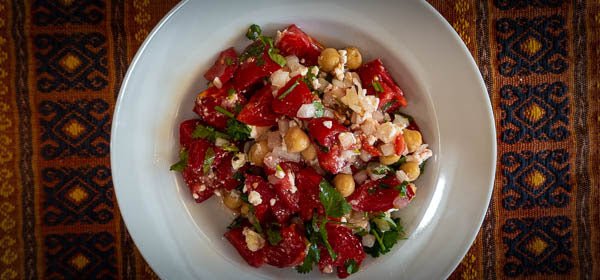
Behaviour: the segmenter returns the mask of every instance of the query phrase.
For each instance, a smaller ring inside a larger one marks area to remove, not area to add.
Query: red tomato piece
[[[247,174],[245,180],[245,184],[248,195],[252,191],[258,192],[262,201],[260,204],[254,206],[254,214],[258,220],[262,223],[268,219],[270,212],[270,200],[275,198],[275,194],[269,184],[262,177],[254,175]]]
[[[375,212],[382,211],[387,211],[394,208],[394,200],[399,197],[400,192],[395,188],[402,183],[394,176],[389,176],[382,179],[374,181],[369,181],[361,185],[348,197],[346,199],[350,204],[354,210]]]
[[[373,156],[380,156],[382,155],[381,151],[372,145],[369,144],[365,136],[363,135],[360,136],[361,144],[361,149]]]
[[[225,238],[229,241],[242,257],[248,264],[254,267],[259,267],[263,265],[265,261],[265,255],[264,248],[253,252],[249,250],[245,241],[245,237],[243,234],[243,228],[235,228],[230,230],[224,234]]]
[[[204,75],[204,76],[209,82],[213,82],[214,78],[219,78],[220,82],[223,84],[230,80],[233,76],[238,67],[238,63],[237,54],[234,48],[232,47],[221,52],[219,56],[213,65]]]
[[[194,112],[198,114],[205,123],[218,129],[224,129],[229,118],[229,117],[215,110],[216,105],[221,107],[234,114],[236,106],[245,104],[246,98],[241,93],[232,91],[232,86],[229,84],[224,84],[220,90],[214,86],[212,86],[198,95],[195,102]]]
[[[219,148],[214,148],[215,154],[215,158],[213,163],[214,169],[213,168],[216,178],[216,182],[219,187],[222,187],[227,190],[231,190],[237,187],[241,183],[232,176],[237,170],[233,168],[231,163],[232,159],[235,155],[233,153],[227,152]]]
[[[276,181],[273,185],[275,192],[280,199],[290,211],[290,212],[294,213],[299,210],[299,205],[300,193],[298,192],[296,180],[295,181],[296,173],[302,168],[299,164],[292,162],[285,162],[280,164],[280,166],[283,170],[285,175],[280,180],[278,177]]]
[[[300,216],[304,221],[308,221],[313,218],[313,214],[316,210],[318,214],[322,215],[324,213],[324,209],[319,197],[320,192],[319,185],[323,177],[317,173],[312,167],[308,167],[299,171],[296,175],[296,183],[300,197],[299,203],[300,209]]]
[[[248,125],[261,126],[271,126],[277,124],[276,119],[278,116],[273,110],[273,106],[272,104],[274,100],[270,85],[266,85],[255,93],[254,94],[240,112],[237,117],[238,120]]]
[[[247,47],[241,57],[244,56],[244,53],[251,52],[257,48],[260,52],[260,48],[264,48],[264,51],[256,57],[247,57],[244,61],[240,61],[239,67],[232,80],[235,89],[239,92],[246,92],[252,86],[264,78],[268,77],[272,73],[281,68],[281,66],[273,61],[268,55],[268,47],[265,47],[261,41],[257,41]]]
[[[276,196],[276,200],[275,204],[271,206],[271,210],[274,217],[278,223],[282,224],[286,224],[294,213],[285,205],[284,204],[278,196]]]
[[[401,134],[397,136],[394,142],[395,147],[395,151],[397,155],[402,155],[403,152],[406,148],[406,146],[403,135]]]
[[[294,24],[292,24],[281,32],[281,36],[277,42],[276,46],[284,56],[293,55],[305,60],[304,65],[317,65],[318,57],[323,49],[323,46],[317,41],[304,32]]]
[[[179,129],[179,141],[181,146],[185,148],[188,148],[189,144],[195,139],[192,139],[192,134],[196,127],[201,122],[197,119],[189,119],[191,120],[186,120],[181,123]]]
[[[320,166],[325,170],[333,174],[336,174],[342,171],[344,167],[349,163],[341,157],[342,149],[339,144],[335,144],[331,146],[327,152],[320,150],[322,149],[317,149],[317,156]]]
[[[404,107],[407,103],[402,90],[397,85],[383,65],[382,61],[380,59],[376,59],[364,64],[356,70],[363,84],[363,88],[367,89],[368,94],[373,95],[377,95],[380,99],[379,108],[386,107],[386,112],[389,112],[399,107]],[[376,91],[373,85],[375,81],[380,84],[383,90],[383,92]]]
[[[337,137],[339,133],[348,131],[346,127],[338,123],[338,121],[332,118],[316,118],[309,121],[307,126],[309,134],[318,144],[324,147],[329,147],[338,142]]]
[[[337,268],[337,276],[340,278],[345,278],[349,276],[345,266],[346,262],[353,259],[359,267],[365,258],[365,254],[360,240],[356,236],[352,234],[352,230],[344,226],[331,223],[327,223],[326,228],[329,242],[333,250],[336,253],[337,257],[334,261],[324,246],[320,247],[320,252],[321,258],[319,262],[319,269],[323,272],[327,266],[331,266],[331,268]]]
[[[281,229],[280,232],[282,238],[278,244],[274,246],[270,245],[266,246],[265,249],[266,263],[280,268],[297,266],[303,262],[306,254],[306,247],[307,245],[306,240],[302,233],[298,230],[295,224],[293,224]]]
[[[197,203],[201,202],[211,197],[214,193],[214,185],[208,177],[203,172],[203,165],[206,152],[211,145],[207,140],[199,139],[191,142],[188,147],[188,162],[182,174],[185,182]]]
[[[297,112],[303,104],[310,104],[315,100],[315,96],[311,92],[307,85],[301,80],[302,76],[298,75],[291,79],[284,87],[279,90],[273,102],[273,108],[276,113],[282,114],[293,118],[297,116]]]

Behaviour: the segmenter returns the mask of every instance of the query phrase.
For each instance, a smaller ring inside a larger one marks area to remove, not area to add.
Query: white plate
[[[249,42],[244,37],[245,30],[250,23],[260,24],[268,35],[275,30],[294,22],[326,45],[340,47],[351,45],[358,46],[367,60],[380,56],[409,99],[407,112],[414,115],[435,155],[429,162],[423,177],[416,182],[419,187],[417,198],[402,214],[409,235],[407,240],[399,243],[391,253],[375,260],[368,258],[361,271],[351,277],[357,279],[440,279],[448,276],[459,263],[476,236],[489,202],[495,170],[496,150],[492,110],[483,81],[469,52],[448,23],[427,3],[419,1],[390,1],[384,5],[365,1],[264,2],[243,1],[239,3],[184,1],[172,10],[151,33],[136,55],[123,82],[113,121],[111,149],[112,172],[121,213],[136,244],[153,269],[164,279],[235,279],[243,276],[247,279],[272,278],[308,278],[290,269],[283,270],[266,266],[260,269],[249,268],[222,236],[231,218],[214,199],[202,204],[195,204],[179,174],[169,171],[169,166],[177,160],[179,121],[194,117],[192,110],[194,97],[207,83],[201,75],[212,63],[219,51],[233,45],[239,50]],[[320,276],[316,268],[310,276]]]

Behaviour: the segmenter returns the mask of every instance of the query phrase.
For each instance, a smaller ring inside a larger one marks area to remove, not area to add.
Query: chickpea
[[[226,192],[223,196],[223,202],[227,208],[231,209],[232,210],[236,210],[242,206],[242,201],[239,195],[239,193],[238,193],[234,191],[230,192]]]
[[[246,217],[248,217],[248,215],[250,212],[250,208],[249,204],[245,203],[243,203],[240,209],[240,214]]]
[[[310,146],[310,141],[306,133],[296,126],[289,128],[284,137],[284,141],[289,152],[302,152]]]
[[[380,156],[379,159],[380,163],[386,165],[391,165],[397,162],[401,157],[402,156],[398,155],[393,154],[395,155],[384,156]]]
[[[333,182],[333,183],[335,187],[340,193],[343,197],[347,197],[349,196],[354,192],[355,188],[355,183],[352,175],[346,174],[339,174],[334,177]]]
[[[264,158],[269,151],[267,141],[263,140],[255,143],[252,145],[248,153],[249,161],[253,164],[257,166],[263,166],[263,162]]]
[[[406,162],[400,166],[400,169],[404,171],[408,177],[409,179],[409,181],[413,181],[417,179],[418,178],[420,174],[420,170],[419,165],[415,162]]]
[[[307,161],[311,161],[315,159],[316,157],[316,150],[314,145],[312,144],[310,144],[305,150],[301,152],[302,157]]]
[[[345,50],[347,51],[347,64],[346,64],[348,69],[352,70],[356,69],[360,67],[362,63],[362,58],[361,54],[358,49],[359,48],[353,47],[349,47]]]
[[[322,71],[329,72],[333,71],[336,66],[340,63],[340,56],[337,50],[333,48],[327,48],[323,50],[318,58],[318,63],[321,68]]]
[[[407,148],[409,153],[416,151],[422,144],[422,136],[420,132],[415,130],[405,129],[403,132],[403,137]]]

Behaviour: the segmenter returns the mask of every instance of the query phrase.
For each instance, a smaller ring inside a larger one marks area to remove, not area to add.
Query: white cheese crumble
[[[199,199],[199,195],[197,193],[193,193],[192,195],[194,199],[197,199],[195,200]]]
[[[397,126],[390,122],[387,122],[380,125],[375,133],[375,135],[377,138],[385,143],[389,143],[395,140],[395,138],[399,135],[400,131]]]
[[[248,201],[253,205],[256,206],[261,204],[262,203],[262,199],[259,193],[253,190],[249,193],[248,197]]]
[[[348,149],[353,145],[356,143],[356,139],[352,133],[348,132],[343,132],[338,135],[338,138],[343,149]]]
[[[220,81],[219,77],[215,77],[212,82],[215,87],[218,87],[216,88],[221,89],[223,85],[222,84],[221,79]]]
[[[202,184],[201,183],[199,190],[202,192],[206,190],[206,185]]]
[[[265,244],[265,239],[258,233],[246,227],[245,227],[242,232],[245,237],[245,241],[247,246],[250,251],[255,252],[263,248]]]
[[[274,206],[276,202],[276,199],[272,198],[269,202],[270,206]]]
[[[236,170],[240,168],[245,165],[246,161],[246,154],[242,153],[237,153],[232,157],[231,164],[233,169]]]
[[[316,108],[313,103],[308,103],[310,104],[303,104],[299,109],[297,112],[297,117],[300,118],[311,118],[315,117],[316,112]]]
[[[323,124],[326,128],[331,129],[333,124],[332,121],[324,121]]]
[[[399,128],[403,129],[407,127],[408,127],[409,123],[409,119],[397,114],[395,114],[393,123],[397,125]]]
[[[281,179],[283,179],[285,177],[285,173],[283,169],[279,166],[281,165],[277,165],[275,174],[274,174],[276,178]]]
[[[395,154],[395,147],[394,143],[386,143],[388,144],[384,144],[379,147],[384,156],[390,156]]]
[[[272,86],[273,86],[277,89],[284,87],[286,84],[290,79],[290,73],[281,69],[279,69],[271,74],[270,79]]]

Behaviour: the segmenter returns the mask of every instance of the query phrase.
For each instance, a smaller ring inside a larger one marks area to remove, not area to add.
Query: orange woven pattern
[[[151,279],[157,277],[142,258],[126,231],[114,195],[109,158],[110,127],[116,96],[128,64],[153,26],[175,5],[177,1],[108,1],[104,0],[12,1],[0,0],[0,279]],[[465,42],[478,64],[487,86],[495,114],[498,139],[498,160],[494,194],[485,221],[473,246],[450,278],[459,279],[600,279],[600,245],[599,145],[600,141],[600,1],[529,0],[447,1],[431,0],[431,4],[445,17]]]

